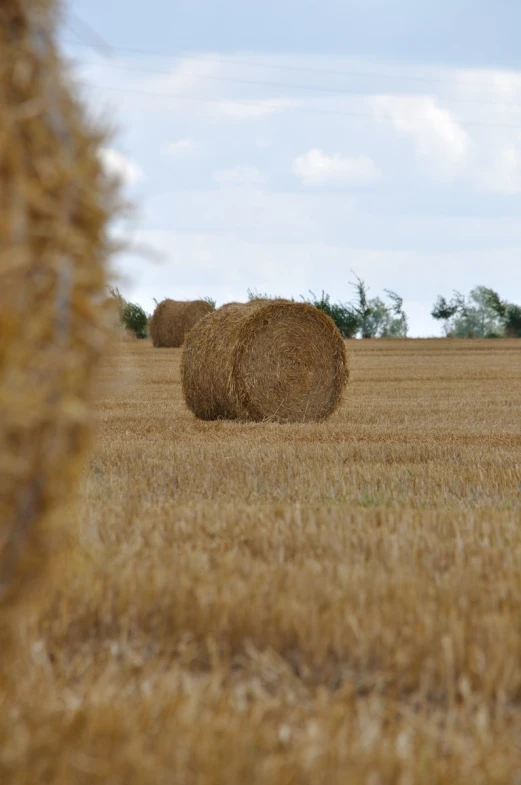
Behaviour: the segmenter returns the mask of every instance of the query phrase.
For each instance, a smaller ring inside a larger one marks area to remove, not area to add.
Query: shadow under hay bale
[[[332,320],[316,308],[307,304],[278,301],[262,301],[218,310],[202,319],[187,335],[181,365],[183,393],[188,406],[197,417],[204,420],[231,419],[250,421],[301,422],[324,420],[338,407],[348,376],[347,360],[345,343]]]
[[[176,301],[169,299],[165,299],[157,305],[149,324],[149,331],[154,347],[179,347],[183,344],[185,336],[200,319],[214,311],[214,307],[208,302],[204,300],[186,301]]]

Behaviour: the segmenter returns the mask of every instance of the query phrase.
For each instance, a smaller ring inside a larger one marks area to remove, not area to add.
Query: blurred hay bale
[[[104,298],[101,303],[101,310],[103,318],[103,322],[106,328],[110,333],[118,335],[124,328],[122,321],[121,307],[116,297],[110,296]]]
[[[138,340],[137,336],[133,331],[126,328],[122,318],[122,308],[121,304],[116,297],[112,296],[102,299],[101,307],[103,318],[103,323],[109,334],[109,336],[117,342],[134,342]]]
[[[105,176],[98,157],[104,136],[92,128],[75,97],[68,73],[56,50],[57,15],[54,0],[2,0],[0,7],[0,249],[0,517],[0,599],[41,571],[45,541],[41,525],[58,503],[68,499],[88,440],[87,402],[93,369],[104,342],[102,307],[105,261],[111,249],[106,226],[118,207],[116,185]]]
[[[311,305],[281,301],[261,301],[218,310],[202,319],[186,337],[181,366],[183,392],[188,406],[197,417],[206,420],[222,418],[258,421],[299,422],[324,420],[338,407],[348,375],[345,343],[331,318]]]
[[[171,299],[165,299],[157,305],[149,324],[149,331],[154,347],[179,347],[183,344],[185,336],[200,319],[214,310],[213,306],[205,300],[185,301],[175,301]]]
[[[126,328],[122,328],[118,334],[118,340],[124,343],[137,342],[138,340],[136,334]]]

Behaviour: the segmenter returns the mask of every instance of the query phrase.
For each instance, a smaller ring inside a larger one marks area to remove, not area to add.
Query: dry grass
[[[98,440],[84,483],[78,512],[69,519],[70,542],[56,544],[53,573],[37,614],[20,625],[19,655],[5,664],[0,729],[0,782],[7,784],[110,785],[290,785],[521,784],[521,422],[521,341],[462,342],[442,341],[351,342],[351,379],[343,405],[326,424],[286,425],[196,421],[182,402],[178,349],[155,352],[148,343],[116,344],[100,375],[97,406]]]

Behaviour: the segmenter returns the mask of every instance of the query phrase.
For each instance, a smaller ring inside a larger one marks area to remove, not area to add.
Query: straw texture
[[[187,405],[197,417],[205,420],[230,419],[258,421],[301,422],[325,419],[338,407],[348,375],[345,343],[330,317],[310,305],[283,301],[257,301],[221,309],[203,318],[187,336],[182,357],[182,386]]]
[[[213,306],[205,300],[187,301],[175,301],[171,299],[166,299],[158,304],[150,321],[149,329],[154,347],[181,347],[186,335],[201,318],[214,310]]]
[[[86,449],[88,432],[87,401],[94,366],[103,344],[101,307],[105,261],[110,249],[105,227],[117,208],[116,186],[105,177],[98,158],[103,136],[91,128],[73,95],[70,81],[55,46],[56,8],[52,0],[1,0],[0,13],[0,360],[0,601],[25,578],[35,577],[43,563],[45,538],[40,527],[59,502],[69,499],[79,461]]]

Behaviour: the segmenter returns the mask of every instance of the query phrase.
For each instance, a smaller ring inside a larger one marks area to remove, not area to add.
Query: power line
[[[294,105],[281,106],[281,104],[260,99],[241,100],[235,99],[214,99],[191,96],[172,92],[159,92],[139,89],[125,88],[105,85],[101,86],[90,84],[90,88],[108,90],[151,97],[174,98],[181,101],[190,101],[211,104],[233,103],[235,105],[241,105],[248,109],[256,104],[274,112],[283,109],[288,109],[316,114],[323,114],[357,118],[367,118],[375,120],[381,119],[393,121],[393,115],[379,113],[378,115],[367,113],[350,112],[338,110],[330,110]],[[471,127],[517,130],[521,130],[521,125],[498,124],[467,120],[457,118],[458,123]],[[432,118],[425,116],[412,116],[409,120],[431,122]]]
[[[315,92],[322,92],[334,95],[342,95],[365,96],[375,95],[374,91],[360,90],[328,86],[286,83],[247,79],[235,77],[217,76],[203,74],[205,80],[260,86],[282,89],[288,89],[307,90]],[[521,103],[482,100],[482,99],[458,99],[447,97],[443,97],[444,102],[455,103],[468,103],[482,105],[496,105],[516,109],[521,109]],[[105,66],[131,72],[146,73],[170,76],[173,72],[162,69],[152,69],[129,66],[117,63],[107,63]],[[89,66],[85,62],[80,65]]]
[[[233,63],[256,67],[299,72],[305,72],[345,76],[354,76],[358,77],[447,84],[454,86],[454,77],[433,77],[414,75],[397,75],[380,72],[369,72],[346,69],[319,68],[311,66],[301,66],[282,63],[272,63],[231,56],[208,55],[203,52],[200,56],[206,62]],[[169,53],[125,47],[110,46],[112,50],[119,53],[138,54],[151,57],[157,57],[167,59],[192,59],[199,56],[195,54],[175,55]],[[495,87],[494,83],[479,80],[465,81],[467,87]],[[521,87],[521,73],[518,81],[515,77],[511,82],[502,83],[506,86]],[[88,43],[69,42],[76,46],[84,46],[89,47]]]
[[[93,49],[106,58],[114,55],[115,50],[90,24],[86,22],[74,12],[69,11],[70,18],[65,21],[65,24],[73,34],[79,38],[82,44]],[[75,25],[79,27],[81,31],[80,33],[75,29]],[[81,41],[82,38],[87,40]]]

